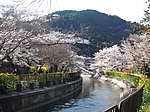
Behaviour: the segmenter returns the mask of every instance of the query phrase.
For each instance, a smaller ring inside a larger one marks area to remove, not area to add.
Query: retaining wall
[[[113,85],[115,86],[113,87],[118,87],[120,90],[120,98],[121,100],[127,97],[134,92],[137,91],[136,85],[135,87],[131,82],[117,78],[112,78],[104,76],[100,76],[96,78],[98,79],[98,80],[102,82],[107,82],[112,84]]]
[[[81,91],[82,87],[82,78],[79,79],[75,81],[70,82],[63,84],[47,88],[46,87],[43,89],[39,89],[22,93],[17,92],[12,94],[8,94],[6,95],[0,96],[0,112],[24,112],[35,109],[35,108],[39,108],[41,106],[47,105],[47,104],[55,102],[60,100],[64,98],[66,98],[78,91]]]

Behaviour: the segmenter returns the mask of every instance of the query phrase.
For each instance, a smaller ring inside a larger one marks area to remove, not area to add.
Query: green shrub
[[[17,85],[19,81],[19,77],[17,76],[11,75],[13,74],[4,73],[0,73],[0,85],[3,86],[7,86],[7,88],[9,91],[13,91],[16,90],[16,85]]]
[[[140,87],[142,86],[138,84],[140,83],[139,82],[140,78],[138,77],[133,76],[128,74],[125,72],[118,72],[110,71],[106,73],[108,76],[116,78],[120,78],[126,80],[128,80],[129,81],[137,87],[141,86]]]
[[[106,73],[108,76],[116,78],[119,78],[131,81],[134,85],[135,83],[135,86],[139,88],[144,84],[145,86],[144,85],[143,98],[143,102],[141,106],[139,111],[137,112],[149,112],[150,108],[150,79],[146,78],[144,75],[140,74],[133,74],[131,75],[125,72],[118,72],[110,71]]]

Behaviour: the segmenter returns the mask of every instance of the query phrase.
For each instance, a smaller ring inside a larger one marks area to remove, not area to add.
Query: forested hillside
[[[54,30],[63,32],[64,33],[73,33],[77,36],[79,36],[90,41],[90,43],[89,45],[83,44],[76,44],[76,46],[78,49],[78,54],[83,54],[87,56],[90,56],[95,52],[102,48],[107,46],[111,46],[115,44],[119,44],[122,39],[124,39],[128,37],[130,33],[132,33],[131,23],[124,20],[116,16],[106,15],[108,14],[101,13],[95,10],[86,10],[80,11],[67,10],[63,11],[58,11],[53,13],[48,16],[50,28],[51,26]]]

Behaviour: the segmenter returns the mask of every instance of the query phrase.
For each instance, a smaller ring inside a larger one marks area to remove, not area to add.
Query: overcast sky
[[[142,18],[144,15],[144,9],[148,8],[147,7],[147,4],[144,2],[147,0],[51,0],[51,3],[49,2],[50,0],[44,0],[43,5],[37,10],[44,11],[45,15],[48,11],[52,12],[60,10],[78,10],[93,9],[97,10],[97,11],[112,15],[116,15],[125,20],[135,22],[133,21],[139,22]],[[11,3],[10,0],[0,0],[0,5],[9,4]],[[37,7],[41,4],[34,3],[30,6],[31,8],[29,9],[33,10],[37,9]],[[26,0],[28,2],[24,3],[27,6],[31,0]],[[19,0],[15,0],[13,1],[17,1]],[[36,0],[38,1],[40,0]],[[50,4],[52,5],[49,5]]]

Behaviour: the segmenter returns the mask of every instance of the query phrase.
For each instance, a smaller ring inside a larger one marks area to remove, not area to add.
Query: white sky
[[[147,4],[144,2],[147,0],[51,0],[51,7],[50,9],[50,5],[47,4],[50,4],[49,0],[44,0],[44,1],[43,5],[37,10],[41,10],[44,12],[42,13],[47,13],[48,11],[52,12],[60,10],[78,10],[93,9],[97,10],[97,11],[112,15],[116,15],[125,20],[135,22],[133,21],[139,22],[142,18],[144,15],[144,9],[148,8],[147,7]],[[0,5],[9,4],[11,3],[10,0],[0,0]],[[31,10],[35,10],[37,8],[39,4],[34,3],[31,7]],[[28,2],[33,1],[31,0],[25,0]],[[15,0],[13,1],[17,1],[19,0]],[[36,0],[38,1],[40,0]],[[25,4],[27,4],[26,2]]]

